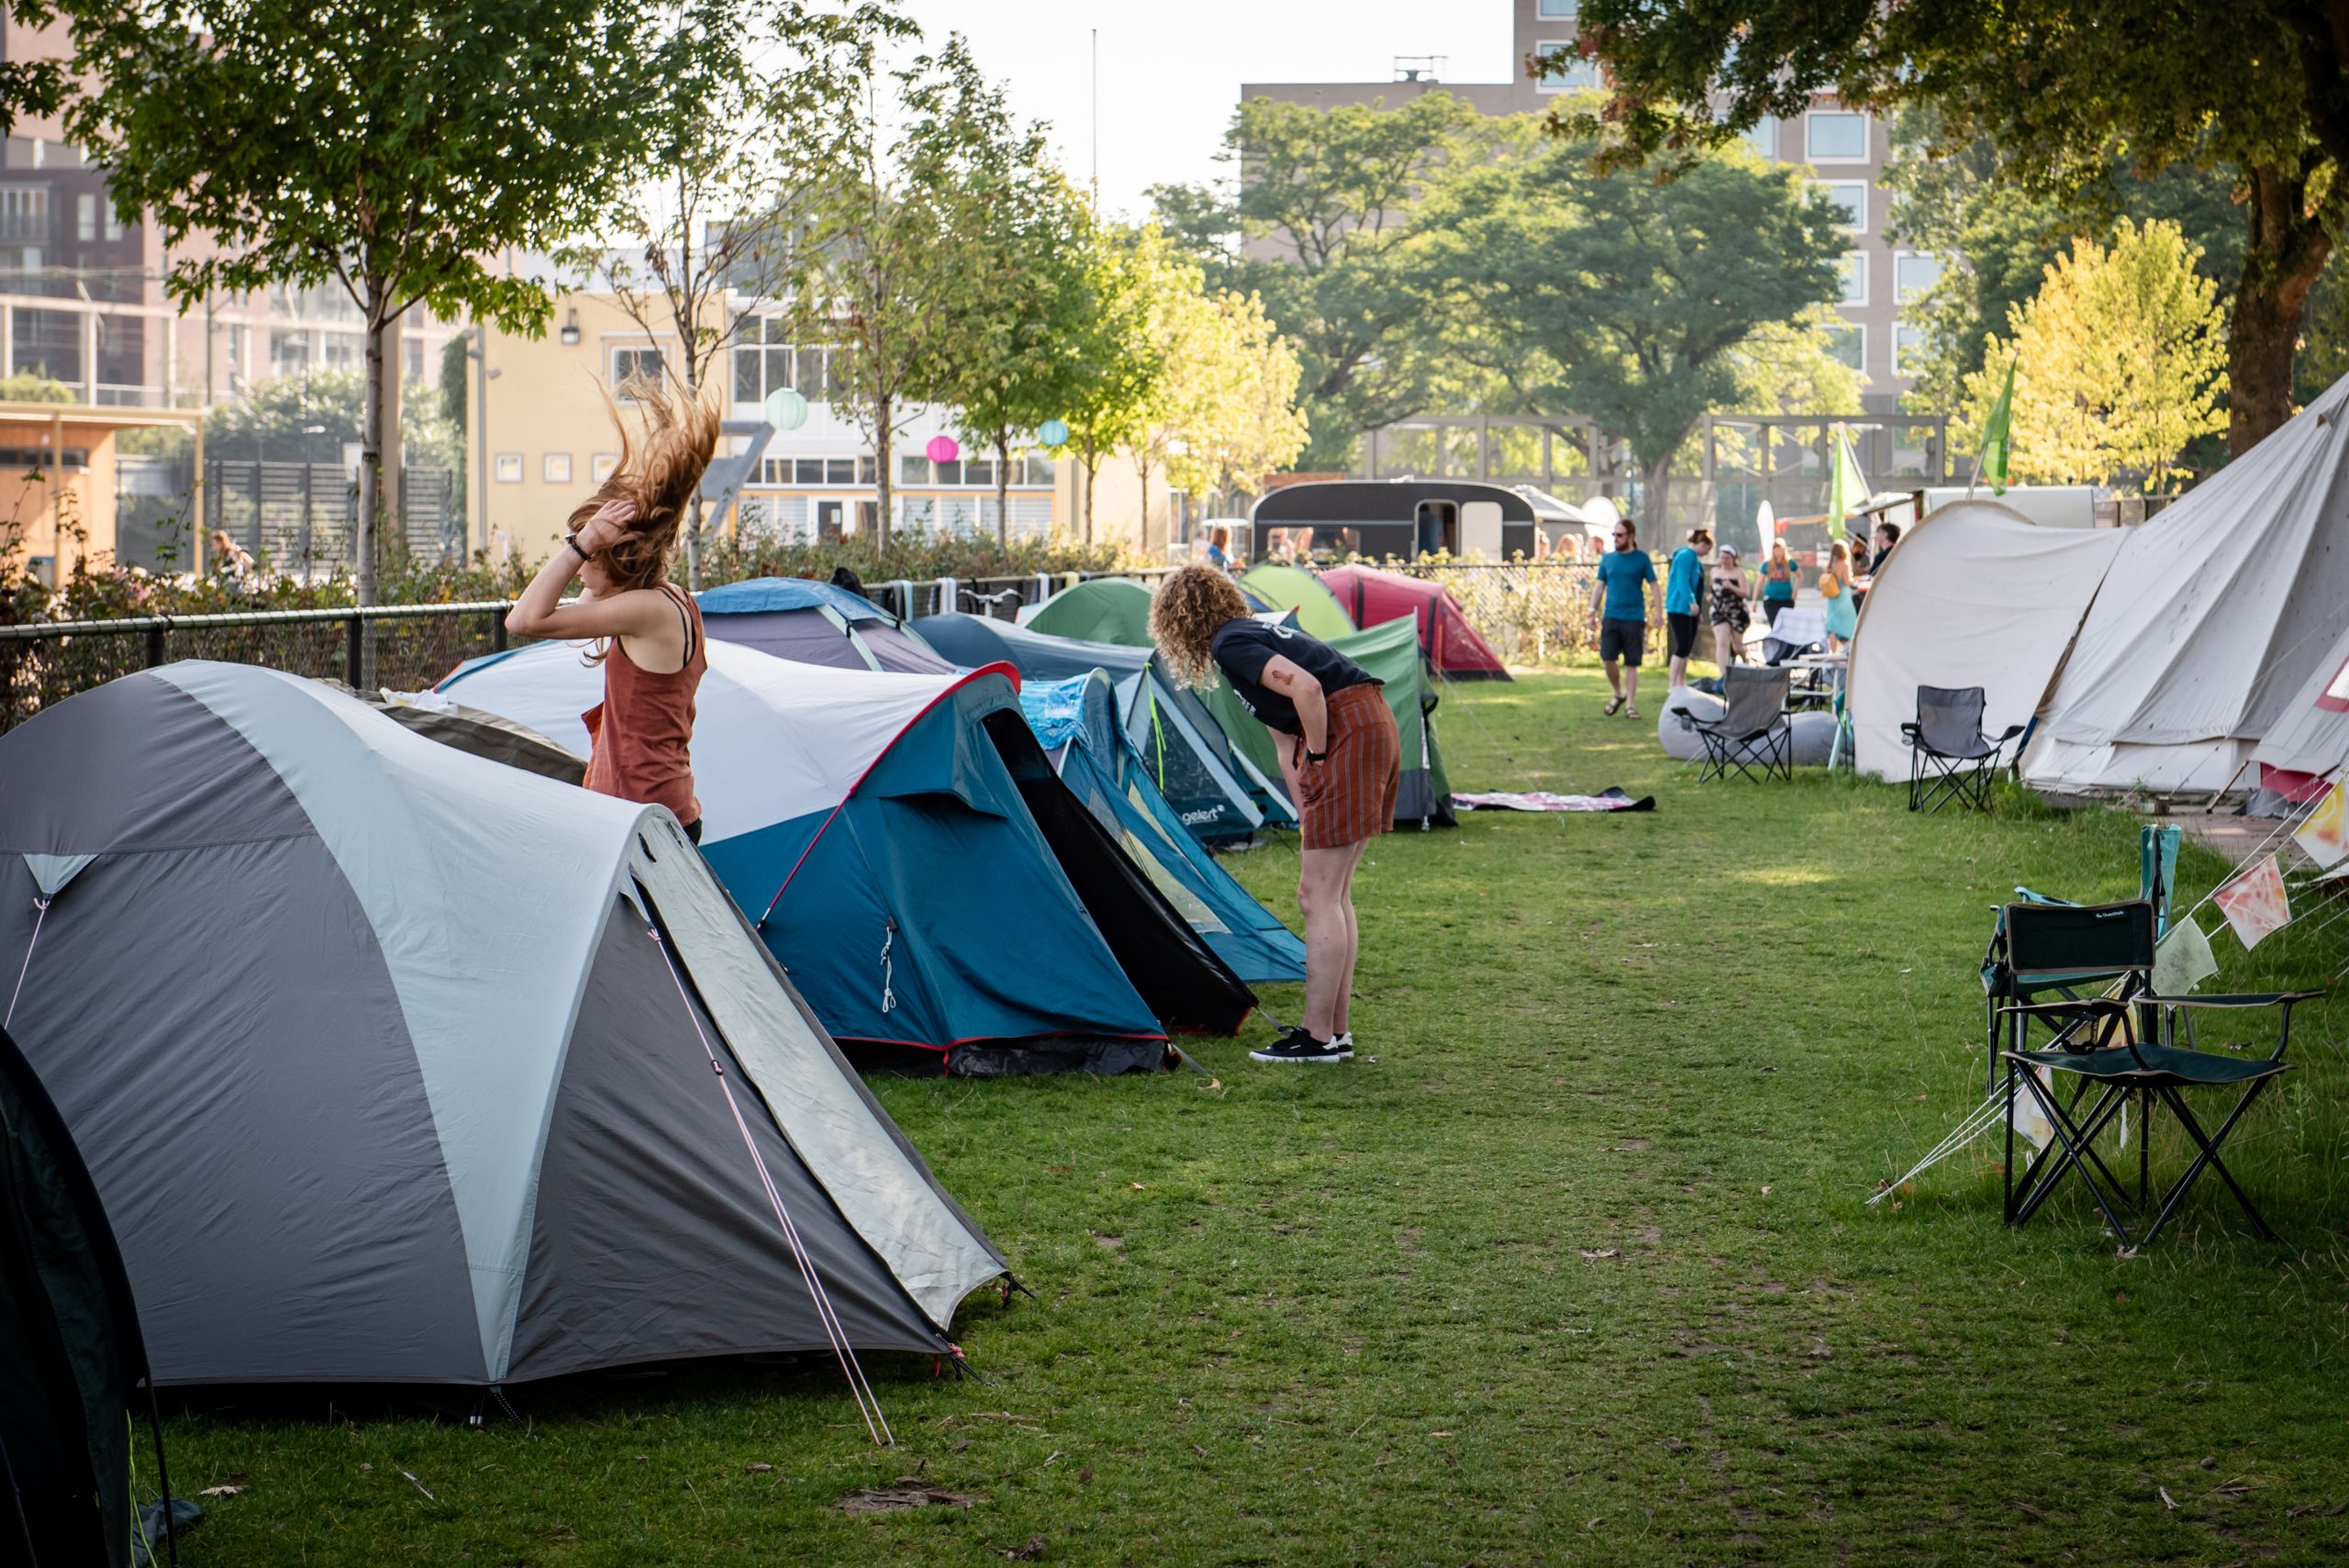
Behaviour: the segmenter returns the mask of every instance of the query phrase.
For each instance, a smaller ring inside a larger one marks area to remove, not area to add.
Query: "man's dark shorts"
[[[1599,646],[1602,662],[1621,662],[1636,669],[1643,663],[1646,627],[1644,620],[1602,619]]]
[[[1694,613],[1685,614],[1667,612],[1668,657],[1681,659],[1688,658],[1694,650],[1698,629],[1698,617]]]

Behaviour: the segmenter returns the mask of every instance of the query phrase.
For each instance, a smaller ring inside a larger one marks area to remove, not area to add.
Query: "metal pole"
[[[477,460],[481,500],[478,520],[480,530],[480,549],[485,553],[491,547],[489,526],[489,502],[491,483],[488,419],[489,376],[486,356],[487,339],[485,324],[478,320],[471,329],[475,339],[477,398]],[[468,539],[473,535],[469,523]]]
[[[365,635],[365,618],[355,609],[348,617],[347,628],[345,681],[355,688],[359,687],[362,673]]]

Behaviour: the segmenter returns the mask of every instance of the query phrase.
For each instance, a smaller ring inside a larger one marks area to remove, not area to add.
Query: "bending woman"
[[[719,429],[718,415],[698,403],[675,401],[659,388],[638,384],[626,390],[646,417],[642,441],[635,442],[615,408],[622,456],[615,472],[571,515],[566,539],[522,593],[506,625],[515,635],[541,639],[597,639],[586,659],[604,667],[605,701],[582,717],[593,740],[585,787],[619,798],[669,807],[696,844],[701,836],[701,807],[695,792],[689,755],[698,682],[707,665],[700,616],[689,595],[667,581],[676,553],[683,517],[714,450]],[[567,604],[562,599],[575,575],[584,590]]]
[[[1348,1004],[1360,941],[1351,894],[1353,873],[1370,839],[1392,827],[1399,774],[1399,736],[1378,681],[1335,650],[1293,628],[1257,622],[1231,578],[1208,566],[1188,566],[1168,576],[1153,596],[1150,634],[1179,681],[1193,687],[1209,684],[1219,672],[1248,710],[1269,729],[1302,825],[1299,905],[1305,926],[1307,995],[1304,1021],[1251,1057],[1265,1062],[1340,1062],[1354,1054]]]

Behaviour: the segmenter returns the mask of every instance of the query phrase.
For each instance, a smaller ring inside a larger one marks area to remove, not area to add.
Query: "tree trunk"
[[[886,551],[889,543],[892,484],[894,405],[892,398],[885,395],[875,399],[876,506],[874,538],[876,556]]]
[[[2292,416],[2294,355],[2306,301],[2333,247],[2322,217],[2308,215],[2306,177],[2295,171],[2252,171],[2248,237],[2229,331],[2229,451],[2237,460]]]
[[[1094,495],[1099,455],[1090,445],[1080,448],[1080,464],[1085,477],[1085,492],[1083,505],[1084,541],[1088,547],[1094,543]]]
[[[1146,458],[1138,451],[1135,460],[1139,481],[1140,496],[1138,518],[1138,545],[1142,555],[1147,559],[1150,550],[1149,484],[1151,466]]]
[[[996,486],[998,505],[998,542],[1008,549],[1008,431],[998,429],[995,445],[996,456]]]
[[[368,325],[365,338],[361,456],[353,545],[356,603],[362,606],[373,605],[377,597],[376,554],[377,523],[382,504],[382,486],[384,339],[390,327],[384,314],[384,284],[370,279],[363,314]],[[372,622],[361,632],[359,669],[345,673],[351,685],[363,692],[372,689],[373,672]]]
[[[1644,545],[1651,552],[1663,548],[1669,525],[1667,505],[1674,454],[1668,451],[1661,460],[1642,467],[1644,494],[1642,524]]]

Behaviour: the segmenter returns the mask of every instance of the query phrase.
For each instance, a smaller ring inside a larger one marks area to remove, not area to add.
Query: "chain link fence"
[[[462,661],[508,647],[505,620],[508,601],[462,604],[277,611],[0,626],[0,731],[6,731],[66,697],[135,671],[188,659],[257,664],[306,676],[329,677],[361,688],[417,689],[435,683]]]

